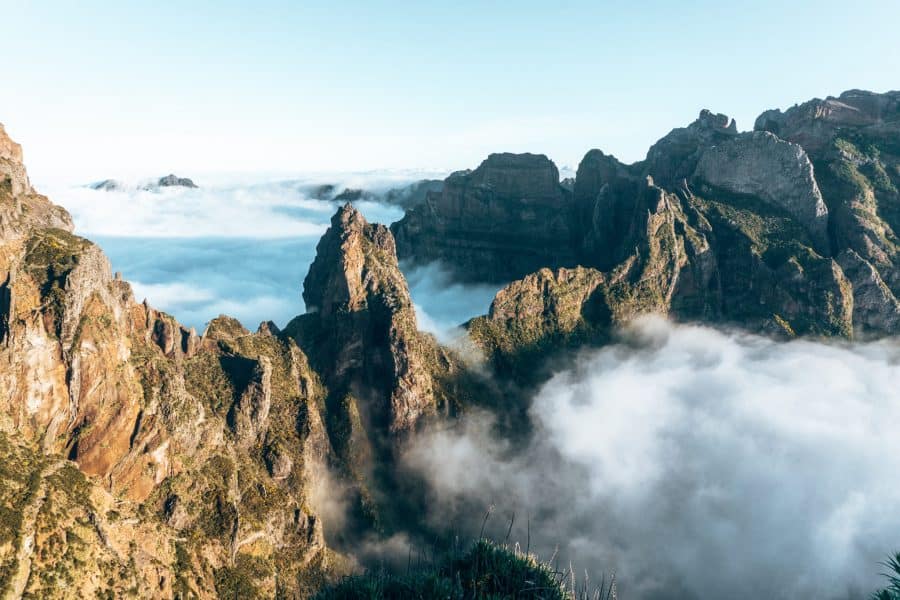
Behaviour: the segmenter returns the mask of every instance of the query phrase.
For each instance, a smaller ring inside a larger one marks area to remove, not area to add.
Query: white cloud
[[[548,555],[558,543],[564,558],[596,572],[616,570],[623,598],[864,598],[879,582],[879,562],[900,546],[900,491],[895,482],[900,466],[900,437],[895,434],[900,418],[900,348],[895,341],[856,345],[807,342],[776,343],[762,338],[649,320],[634,325],[619,344],[582,355],[571,369],[558,373],[535,394],[531,411],[537,432],[526,449],[496,440],[480,414],[470,419],[462,431],[436,431],[420,439],[408,453],[408,462],[432,480],[434,516],[442,523],[493,502],[502,511],[532,514],[532,545]]]

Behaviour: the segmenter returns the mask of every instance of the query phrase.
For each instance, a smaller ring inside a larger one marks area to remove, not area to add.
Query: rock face
[[[659,312],[678,319],[726,323],[781,335],[883,335],[897,332],[897,295],[900,290],[896,228],[900,226],[900,94],[850,91],[837,98],[818,100],[785,111],[769,111],[758,118],[755,132],[739,133],[733,119],[704,110],[688,127],[674,129],[650,148],[645,160],[628,166],[597,149],[587,153],[579,166],[571,195],[555,208],[560,215],[575,214],[565,232],[546,239],[541,266],[551,268],[549,274],[527,276],[498,295],[496,306],[542,306],[549,320],[539,326],[527,310],[515,317],[486,317],[470,323],[470,331],[491,352],[505,354],[562,333],[569,339],[602,338],[606,321],[627,319],[643,312]],[[421,261],[439,259],[452,263],[469,278],[488,281],[520,278],[524,266],[509,257],[507,249],[540,237],[521,217],[508,212],[505,219],[490,218],[515,236],[503,245],[458,242],[481,234],[484,225],[466,220],[471,215],[484,216],[480,204],[467,211],[474,193],[452,194],[467,179],[450,177],[442,195],[413,210],[395,228],[402,256]],[[547,289],[533,281],[554,281],[552,297],[568,286],[581,291],[585,278],[570,276],[578,265],[597,271],[591,302],[605,302],[599,327],[589,319],[556,323],[546,305]],[[522,176],[517,192],[529,186],[546,191],[547,185]]]
[[[317,246],[317,255],[304,282],[303,297],[311,314],[304,317],[301,347],[308,346],[318,330],[326,337],[321,341],[327,349],[316,353],[328,357],[323,370],[331,388],[343,390],[358,397],[366,390],[382,390],[375,396],[388,399],[388,405],[372,407],[371,416],[394,432],[410,429],[421,416],[435,409],[434,385],[430,366],[435,359],[436,345],[432,339],[418,332],[415,314],[406,282],[399,270],[393,236],[384,225],[371,225],[348,203],[335,214],[330,227]]]
[[[882,94],[854,90],[823,100],[816,99],[783,111],[767,111],[756,120],[755,129],[771,132],[791,142],[799,144],[809,153],[822,194],[829,211],[829,231],[835,254],[852,281],[856,298],[854,322],[861,332],[880,333],[897,331],[893,315],[900,287],[898,230],[900,220],[900,91]]]
[[[787,142],[768,132],[753,132],[739,136],[710,148],[703,153],[695,172],[695,177],[710,185],[731,193],[756,197],[772,205],[783,209],[806,228],[820,252],[826,255],[829,251],[827,232],[828,212],[815,178],[811,161],[799,145]]]
[[[16,467],[0,470],[0,585],[5,596],[55,597],[73,595],[119,597],[136,587],[155,597],[290,596],[306,594],[329,569],[323,531],[312,495],[332,452],[324,426],[324,389],[297,344],[269,333],[251,334],[233,319],[213,320],[202,339],[169,316],[134,300],[129,284],[112,275],[109,262],[97,246],[73,234],[69,214],[32,190],[22,162],[21,149],[4,134],[0,135],[0,300],[0,462]]]
[[[723,114],[716,114],[704,109],[695,121],[686,127],[674,129],[650,148],[642,167],[643,172],[652,175],[657,183],[665,187],[674,185],[682,180],[692,176],[703,152],[708,148],[718,145],[738,135],[736,121]]]
[[[461,278],[473,280],[504,281],[522,276],[545,266],[575,263],[576,220],[570,192],[560,185],[558,169],[546,156],[529,154],[492,154],[474,171],[454,174],[447,178],[440,193],[428,193],[424,204],[410,209],[402,220],[392,226],[400,259],[412,258],[418,262],[445,261]]]
[[[824,100],[814,99],[783,112],[779,109],[765,111],[756,120],[754,130],[769,131],[783,138],[799,144],[811,154],[817,154],[826,150],[834,140],[836,132],[843,128],[850,130],[865,130],[867,135],[886,138],[900,136],[900,90],[881,94],[860,90],[849,90],[836,97],[829,97]]]
[[[9,137],[0,123],[0,244],[24,236],[33,227],[56,228],[71,232],[73,228],[71,217],[64,209],[54,205],[45,197],[35,192],[30,183],[22,159],[22,148]]]

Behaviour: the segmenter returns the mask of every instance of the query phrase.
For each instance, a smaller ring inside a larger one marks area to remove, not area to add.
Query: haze
[[[721,2],[673,2],[455,3],[442,5],[386,2],[294,3],[211,3],[4,2],[4,47],[16,58],[6,63],[0,118],[26,150],[32,180],[120,177],[132,174],[341,170],[401,167],[449,170],[475,166],[491,150],[545,152],[561,166],[575,166],[588,148],[599,147],[629,161],[641,159],[649,145],[674,126],[690,122],[703,107],[730,114],[746,129],[762,110],[859,86],[880,92],[897,87],[899,3],[887,1],[834,2],[821,0],[786,3],[766,1],[736,8]]]

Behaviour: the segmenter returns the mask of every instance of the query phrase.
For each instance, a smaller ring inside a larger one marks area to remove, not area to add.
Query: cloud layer
[[[50,196],[73,214],[77,232],[97,242],[110,257],[113,267],[132,282],[137,300],[147,298],[153,306],[175,315],[180,321],[201,331],[209,320],[222,313],[234,316],[251,330],[264,320],[272,320],[281,327],[306,309],[301,298],[302,282],[315,255],[315,248],[339,203],[315,199],[314,189],[328,182],[338,191],[348,188],[380,192],[439,174],[416,171],[388,171],[382,172],[339,174],[313,174],[297,178],[276,180],[198,180],[200,189],[166,188],[156,191],[142,190],[137,179],[118,191],[100,191],[81,186],[44,186]],[[407,270],[412,294],[419,310],[420,327],[449,340],[456,326],[474,316],[486,312],[496,288],[489,286],[463,286],[452,284],[444,270],[434,265]],[[404,212],[398,207],[372,201],[357,201],[356,205],[370,221],[388,224],[401,218]]]
[[[535,439],[524,449],[496,439],[482,414],[469,419],[462,431],[435,431],[419,439],[407,455],[409,464],[430,479],[435,522],[464,524],[493,502],[500,514],[519,513],[513,537],[525,540],[524,514],[531,514],[532,547],[547,556],[558,543],[561,557],[595,573],[616,571],[622,598],[864,598],[878,583],[879,562],[900,546],[900,490],[895,481],[900,468],[900,443],[895,424],[900,422],[900,349],[895,341],[853,346],[810,342],[775,343],[762,338],[647,320],[628,330],[622,343],[581,356],[572,368],[557,374],[536,393],[530,413],[536,425]],[[498,533],[504,536],[506,523],[497,523]]]

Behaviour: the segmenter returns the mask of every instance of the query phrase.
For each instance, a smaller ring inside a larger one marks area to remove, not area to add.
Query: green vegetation
[[[888,586],[876,592],[872,596],[872,600],[900,600],[900,551],[887,560],[883,565],[889,571],[883,575],[888,579]]]
[[[438,563],[416,567],[401,575],[382,570],[346,577],[336,584],[324,589],[316,596],[317,600],[384,599],[410,600],[439,598],[448,600],[503,599],[507,598],[545,600],[573,600],[580,597],[613,597],[614,583],[607,587],[604,583],[597,590],[573,590],[569,573],[559,571],[531,556],[482,539],[473,544],[469,551],[456,555],[452,554]]]
[[[65,284],[70,273],[78,264],[84,251],[91,246],[91,242],[60,229],[47,228],[31,237],[26,244],[25,269],[38,286],[47,308],[47,315],[53,326],[48,328],[58,336],[61,331],[65,297]]]
[[[215,580],[216,591],[219,598],[226,599],[233,599],[256,598],[262,595],[257,585],[259,581],[272,576],[271,567],[265,560],[244,554],[236,556],[234,567],[224,567],[216,571]]]

